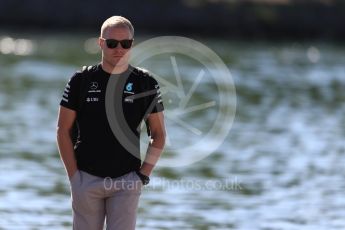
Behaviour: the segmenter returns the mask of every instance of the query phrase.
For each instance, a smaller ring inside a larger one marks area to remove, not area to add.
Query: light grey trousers
[[[135,230],[137,207],[143,184],[140,179],[134,171],[117,178],[104,178],[95,176],[80,170],[79,170],[70,178],[73,215],[73,230],[102,230],[106,219],[106,230]]]

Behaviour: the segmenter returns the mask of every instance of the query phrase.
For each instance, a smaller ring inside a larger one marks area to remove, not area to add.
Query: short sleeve
[[[76,73],[71,77],[69,81],[66,85],[64,91],[62,95],[62,99],[61,100],[60,105],[73,110],[77,111],[78,109],[80,88],[80,77],[78,73]]]
[[[155,113],[160,112],[164,110],[164,107],[161,93],[160,88],[158,83],[152,76],[148,76],[148,78],[149,86],[148,84],[149,89],[147,89],[151,92],[149,96],[147,97],[146,104],[145,106],[147,111],[149,111],[149,113]]]

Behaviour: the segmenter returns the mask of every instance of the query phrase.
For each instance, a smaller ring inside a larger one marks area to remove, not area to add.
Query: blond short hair
[[[119,27],[124,27],[128,28],[133,38],[134,36],[134,28],[129,20],[124,17],[120,16],[113,16],[104,21],[101,28],[101,33],[100,35],[102,38],[105,32],[108,28]]]

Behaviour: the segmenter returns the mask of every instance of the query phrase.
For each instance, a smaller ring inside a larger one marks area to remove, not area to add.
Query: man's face
[[[116,46],[118,47],[112,49],[107,47],[106,41],[104,39],[114,39],[118,41],[132,39],[132,36],[129,29],[126,27],[111,27],[106,29],[103,35],[104,40],[101,37],[99,40],[99,44],[102,50],[103,56],[104,61],[113,66],[118,66],[127,65],[131,48],[127,49],[123,48],[120,43]]]

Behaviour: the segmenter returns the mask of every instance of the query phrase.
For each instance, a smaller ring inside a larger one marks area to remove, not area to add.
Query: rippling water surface
[[[229,95],[222,87],[218,88],[209,71],[187,55],[176,54],[156,56],[141,64],[173,84],[177,85],[176,68],[180,73],[186,96],[202,70],[206,71],[183,110],[180,106],[181,97],[161,82],[166,112],[170,116],[167,120],[169,143],[162,159],[165,164],[154,171],[152,182],[142,193],[137,224],[138,229],[263,229],[345,229],[344,167],[345,107],[345,62],[343,45],[317,42],[286,42],[282,43],[242,42],[210,39],[201,41],[219,55],[230,70],[236,87],[236,98],[230,97],[226,106],[219,104],[219,94]],[[62,91],[69,77],[82,66],[97,63],[99,54],[87,36],[48,35],[42,36],[12,35],[10,39],[3,34],[0,58],[0,106],[1,110],[0,129],[0,229],[71,229],[71,212],[68,181],[58,155],[55,142],[55,130],[57,110]],[[211,154],[194,163],[179,167],[168,167],[173,160],[186,161],[196,157],[210,146],[213,139],[199,141],[212,127],[217,120],[217,114],[226,111],[227,107],[234,111],[236,103],[236,115],[232,127],[221,146]],[[214,101],[201,109],[183,114],[184,109]],[[192,152],[182,152],[183,147],[196,144]]]

